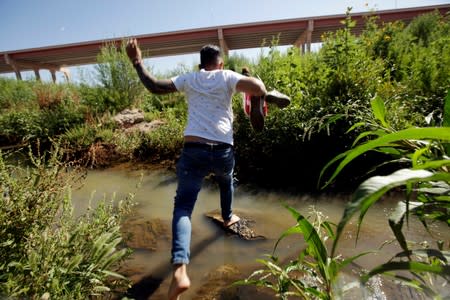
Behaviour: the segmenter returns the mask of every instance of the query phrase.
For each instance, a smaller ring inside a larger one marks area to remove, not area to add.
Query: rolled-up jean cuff
[[[184,260],[182,259],[180,260],[176,259],[178,260],[173,260],[170,262],[174,265],[181,264],[187,264],[185,265],[189,264],[189,260]]]

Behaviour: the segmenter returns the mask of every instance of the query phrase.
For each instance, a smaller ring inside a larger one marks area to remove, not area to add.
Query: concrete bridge
[[[321,42],[321,37],[324,33],[337,30],[344,27],[341,21],[346,18],[346,14],[333,15],[240,24],[158,33],[134,36],[138,41],[143,52],[155,57],[193,53],[197,53],[204,44],[215,44],[220,46],[227,55],[230,50],[262,47],[264,42],[269,43],[275,37],[279,38],[278,45],[294,45],[305,51],[310,51],[312,43]],[[68,67],[97,63],[96,59],[102,46],[108,43],[120,43],[124,38],[99,40],[37,48],[0,52],[0,73],[15,73],[17,79],[21,79],[21,71],[34,71],[37,79],[40,79],[39,70],[49,70],[54,81],[56,81],[56,72],[63,72],[67,80],[71,79]],[[408,23],[416,16],[438,10],[442,15],[450,11],[450,4],[440,5],[356,13],[352,13],[350,17],[358,23],[352,32],[358,34],[363,30],[367,16],[378,16],[381,22],[388,22],[399,20]]]

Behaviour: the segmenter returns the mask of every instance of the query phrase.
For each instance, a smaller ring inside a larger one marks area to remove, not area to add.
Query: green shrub
[[[225,57],[224,68],[232,70],[241,74],[242,68],[246,67],[248,68],[252,66],[253,64],[248,58],[243,55],[233,54],[233,55]]]
[[[179,153],[183,143],[183,132],[186,120],[186,111],[182,108],[172,108],[174,109],[169,109],[159,115],[159,119],[165,122],[161,126],[154,130],[143,135],[140,146],[136,149],[135,154],[139,158],[152,161],[159,162],[166,160],[175,160],[175,159]]]
[[[154,111],[158,112],[163,110],[164,109],[164,105],[163,101],[168,98],[163,95],[151,94],[153,93],[148,92],[144,92],[136,104],[139,107],[145,112],[152,112]]]
[[[9,110],[17,110],[26,107],[32,106],[32,103],[35,98],[35,95],[33,91],[34,81],[24,81],[4,78],[0,78],[0,111]]]
[[[144,141],[147,140],[143,137],[143,133],[137,131],[126,133],[128,132],[121,132],[119,131],[114,133],[112,141],[112,144],[115,145],[115,150],[122,156],[132,160],[137,149],[139,149]]]
[[[13,144],[34,141],[38,139],[44,140],[48,140],[53,137],[56,137],[71,128],[80,124],[84,121],[83,115],[79,111],[59,105],[52,109],[47,109],[40,111],[28,111],[10,112],[5,114],[0,117],[0,127],[2,131],[0,135],[0,139],[3,143],[8,145]]]
[[[67,145],[64,147],[69,147],[75,149],[83,149],[87,148],[94,143],[96,135],[96,128],[88,124],[83,124],[69,129],[61,136],[61,140]]]
[[[2,144],[7,145],[16,144],[26,142],[30,140],[33,140],[41,136],[42,136],[42,129],[39,125],[39,120],[40,114],[36,111],[11,111],[1,115],[0,118],[0,140]]]
[[[69,129],[84,123],[84,115],[79,109],[72,106],[63,105],[59,105],[52,109],[46,109],[41,112],[39,118],[39,125],[42,131],[42,138],[55,137],[65,132]]]
[[[139,95],[143,91],[143,87],[137,74],[127,56],[125,49],[126,44],[123,40],[120,46],[113,44],[107,44],[102,48],[100,53],[97,58],[98,64],[96,65],[97,79],[103,89],[94,89],[94,98],[88,99],[89,103],[95,102],[100,103],[96,108],[104,109],[113,112],[117,112],[131,106]]]
[[[120,249],[121,236],[120,227],[122,217],[131,209],[131,196],[123,201],[108,203],[105,199],[96,208],[92,208],[75,219],[71,199],[71,187],[78,176],[76,170],[69,171],[58,162],[61,154],[56,148],[48,157],[31,157],[31,166],[25,168],[6,164],[4,154],[0,153],[0,234],[2,238],[0,245],[0,295],[7,297],[36,299],[42,297],[54,299],[86,299],[94,295],[103,295],[118,285],[127,283],[125,278],[115,272],[119,263],[130,253],[126,248]]]
[[[33,98],[27,106],[17,107],[19,109],[9,109],[0,116],[0,143],[8,145],[34,141],[38,139],[46,141],[63,133],[69,129],[84,122],[84,113],[83,109],[78,102],[78,94],[74,86],[68,85],[58,85],[46,83],[34,82],[30,82],[26,85],[29,86],[33,94]],[[23,84],[17,86],[23,86]]]
[[[324,33],[322,46],[317,52],[302,54],[294,46],[281,53],[274,40],[267,55],[261,55],[252,72],[261,78],[269,90],[274,88],[290,96],[292,100],[291,106],[282,110],[269,106],[269,114],[265,121],[265,131],[256,134],[249,125],[249,120],[242,112],[242,99],[234,99],[234,109],[236,114],[235,131],[238,176],[264,184],[294,186],[313,190],[318,176],[317,168],[324,165],[331,158],[348,148],[364,128],[360,127],[346,133],[353,125],[365,121],[371,113],[370,101],[377,94],[386,100],[386,109],[392,112],[386,117],[394,129],[399,130],[412,126],[422,126],[441,123],[443,100],[450,85],[449,63],[445,63],[449,58],[449,23],[447,18],[434,15],[419,17],[407,27],[399,22],[378,25],[374,20],[369,21],[366,30],[358,37],[353,34],[354,22],[349,15],[343,22],[344,28],[334,33]],[[368,153],[342,177],[350,180],[346,183],[341,181],[340,185],[353,182],[357,184],[365,178],[365,171],[385,159],[385,155],[381,153]],[[421,18],[425,18],[427,24],[433,28],[426,44],[412,34],[416,22],[422,23]],[[303,170],[294,178],[286,173],[286,169]]]
[[[415,19],[406,27],[402,30],[391,31],[392,35],[387,48],[387,58],[388,64],[385,68],[389,74],[388,80],[394,80],[401,86],[405,93],[400,92],[393,100],[383,98],[390,101],[388,105],[406,108],[409,114],[413,115],[418,114],[427,115],[432,114],[439,115],[440,112],[435,110],[442,107],[446,93],[450,85],[450,37],[450,24],[448,16],[444,17],[436,13],[421,15]]]

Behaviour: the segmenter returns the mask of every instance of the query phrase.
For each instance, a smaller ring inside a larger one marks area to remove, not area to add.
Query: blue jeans
[[[234,188],[233,184],[234,152],[231,144],[226,147],[217,149],[207,145],[197,146],[190,144],[186,144],[183,149],[179,160],[177,164],[177,170],[178,184],[174,204],[172,224],[172,258],[171,260],[173,264],[188,264],[190,255],[191,227],[191,215],[204,178],[208,174],[213,173],[220,188],[220,197],[222,216],[223,220],[229,220],[232,215],[232,205]]]

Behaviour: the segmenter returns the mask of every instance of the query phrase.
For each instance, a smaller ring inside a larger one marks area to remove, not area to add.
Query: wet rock
[[[131,248],[138,249],[145,249],[149,250],[154,251],[158,248],[158,243],[162,241],[166,241],[166,242],[170,240],[169,231],[169,225],[157,218],[150,220],[142,220],[142,218],[134,217],[136,218],[128,219],[122,224],[122,231],[126,245]]]
[[[141,110],[135,109],[125,109],[115,116],[113,117],[114,121],[116,121],[120,127],[127,128],[133,125],[144,121],[144,114]]]
[[[232,234],[236,235],[245,240],[256,240],[265,239],[265,236],[259,235],[254,231],[252,227],[255,222],[248,217],[241,213],[237,213],[241,219],[237,223],[225,228],[223,225],[223,220],[221,216],[220,211],[216,210],[204,214],[209,218],[226,232]]]

